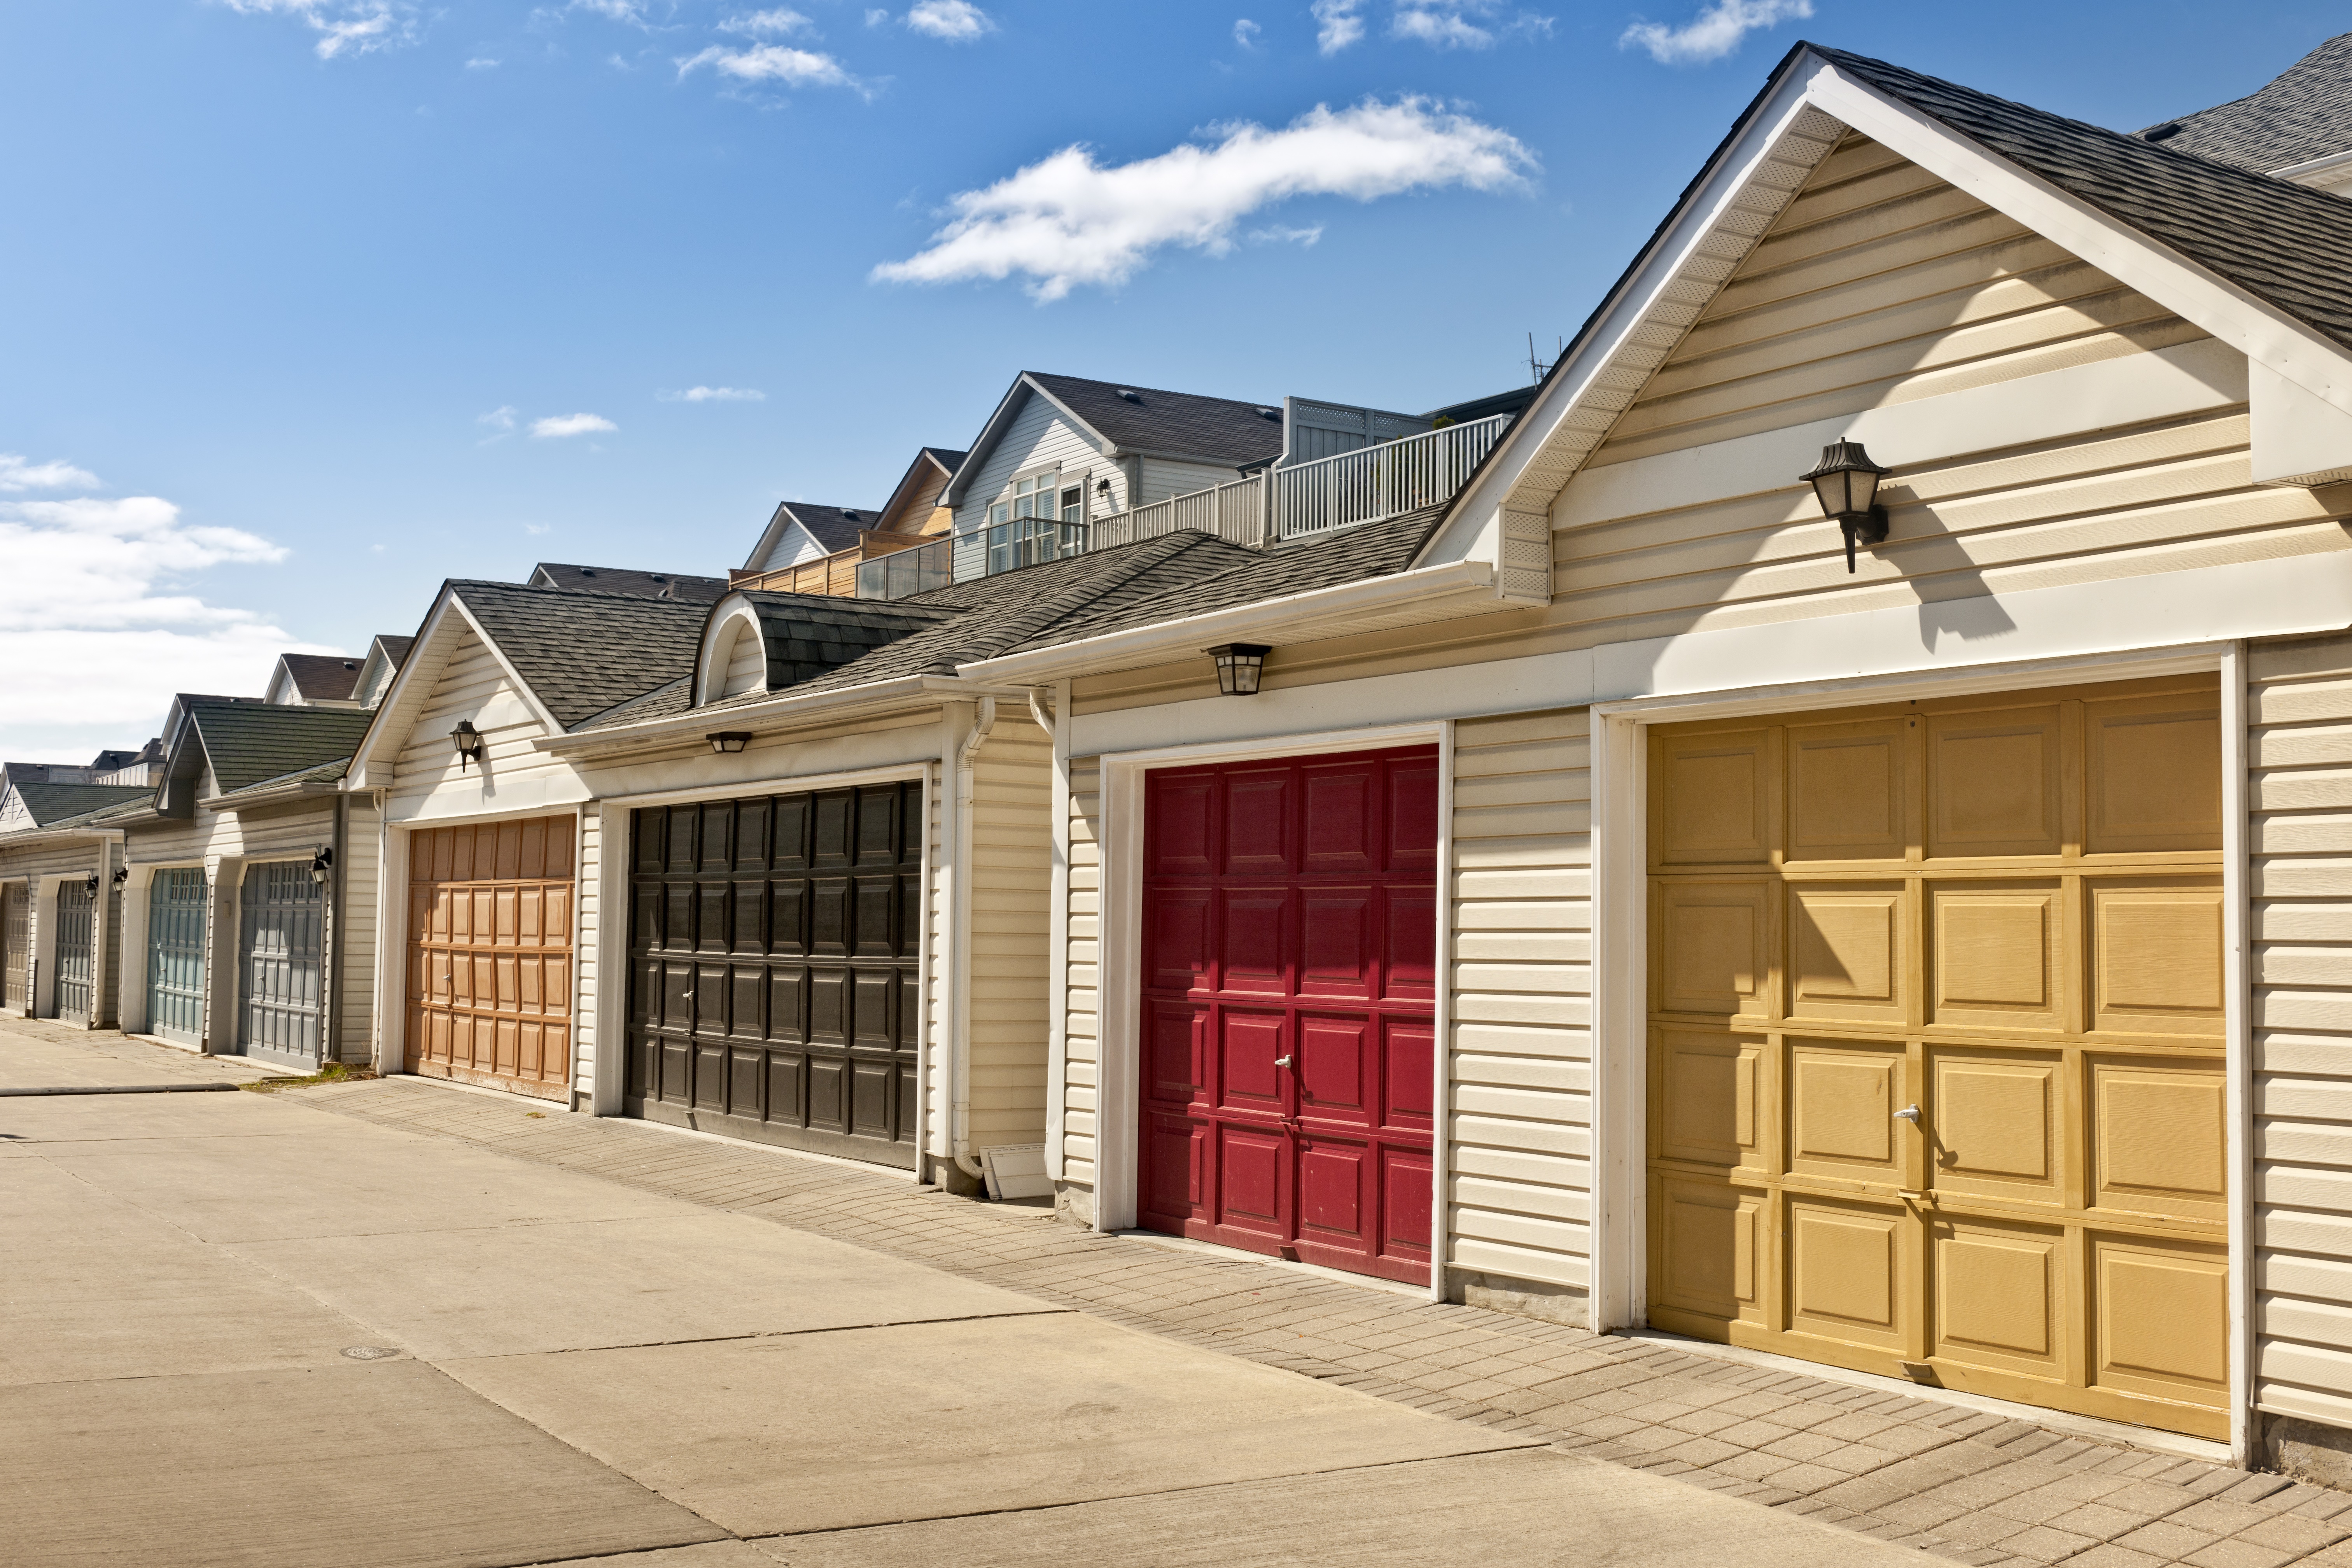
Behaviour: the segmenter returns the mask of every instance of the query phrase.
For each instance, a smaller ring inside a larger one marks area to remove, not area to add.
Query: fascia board
[[[535,749],[553,755],[575,757],[646,746],[676,744],[679,740],[698,738],[721,724],[766,735],[794,724],[827,721],[868,709],[879,710],[932,700],[966,700],[978,696],[1022,697],[1025,692],[992,689],[953,677],[913,675],[865,685],[796,695],[786,692],[761,702],[731,707],[718,714],[705,709],[635,726],[625,726],[582,734],[554,734],[534,742]]]
[[[481,638],[545,730],[562,731],[501,652],[458,600],[454,585],[445,584],[412,645],[408,658],[402,664],[354,753],[346,779],[353,790],[382,786],[370,777],[367,771],[387,742],[394,752],[415,724],[415,709],[422,705],[446,663],[438,645],[457,623]]]
[[[727,594],[713,605],[698,638],[689,689],[689,704],[697,710],[711,700],[709,694],[719,685],[725,672],[715,667],[722,630],[740,620],[748,620],[755,633],[764,638],[764,631],[758,607],[740,591]]]
[[[2352,414],[2352,357],[2290,315],[2158,241],[2026,171],[1923,112],[1822,63],[1807,79],[1805,95],[1823,110],[2023,225],[2332,405]]]
[[[971,473],[985,461],[986,457],[1002,439],[1004,431],[1017,413],[1020,401],[1036,393],[1025,372],[1018,374],[971,444],[961,469],[949,479],[940,495],[939,504],[952,507],[961,501]]]
[[[1285,629],[1314,617],[1382,608],[1416,600],[1493,588],[1494,567],[1485,561],[1457,561],[1328,588],[1314,590],[960,666],[957,673],[970,679],[1024,687],[1122,662],[1197,652],[1202,644],[1240,639],[1258,632],[1278,645]]]
[[[789,515],[786,503],[779,503],[756,542],[753,550],[741,570],[748,572],[759,570],[762,563],[771,555],[774,544],[785,526],[798,526],[797,521]]]
[[[1789,132],[1811,106],[1803,73],[1792,70],[1750,111],[1747,127],[1717,158],[1714,171],[1702,179],[1649,247],[1649,255],[1622,279],[1561,369],[1551,375],[1450,509],[1416,559],[1416,566],[1465,558],[1481,544],[1499,541],[1488,529],[1491,515],[1600,379],[1610,374],[1621,350],[1643,326],[1653,308],[1681,281],[1683,272]]]
[[[342,792],[338,783],[310,781],[301,784],[268,790],[241,791],[215,796],[196,803],[204,809],[234,815],[249,808],[279,805],[306,798],[329,798]]]
[[[2315,177],[2328,175],[2352,167],[2352,148],[2269,171],[2271,176],[2299,184],[2314,184]]]

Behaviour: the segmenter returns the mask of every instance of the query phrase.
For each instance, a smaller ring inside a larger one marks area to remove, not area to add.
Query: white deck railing
[[[958,535],[859,564],[857,592],[860,597],[894,598],[1049,559],[1126,544],[1184,530],[1198,530],[1238,544],[1257,547],[1390,518],[1451,500],[1496,443],[1512,418],[1507,414],[1442,428],[1267,472],[1130,510],[1085,525],[1018,522]],[[1051,532],[1052,538],[1005,542],[995,538],[1014,530]]]
[[[1496,416],[1444,427],[1273,471],[1273,508],[1276,538],[1290,539],[1395,516],[1452,499],[1496,443],[1510,416]]]

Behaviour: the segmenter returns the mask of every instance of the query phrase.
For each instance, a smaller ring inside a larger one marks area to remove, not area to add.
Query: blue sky
[[[0,302],[0,756],[63,762],[148,736],[173,689],[257,692],[281,647],[361,649],[371,633],[412,631],[445,576],[520,577],[539,559],[715,574],[740,563],[778,499],[877,504],[922,443],[962,447],[1024,367],[1267,401],[1292,394],[1422,409],[1524,380],[1526,344],[1571,333],[1791,41],[1809,37],[2097,122],[2129,128],[2250,92],[2346,23],[2339,6],[2301,3],[1900,5],[1815,0],[1645,0],[1641,6],[1447,0],[1024,4],[1005,0],[488,3],[484,0],[126,0],[0,9],[0,145],[9,148]]]

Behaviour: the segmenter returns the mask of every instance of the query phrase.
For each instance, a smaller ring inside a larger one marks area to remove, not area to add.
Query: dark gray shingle
[[[1201,457],[1232,467],[1273,459],[1282,451],[1283,433],[1279,404],[1258,404],[1034,372],[1029,376],[1082,420],[1125,451]],[[1121,395],[1122,391],[1135,394],[1133,401]]]
[[[690,670],[710,606],[701,603],[595,592],[580,592],[488,582],[457,581],[448,585],[560,724],[569,728]]]
[[[2352,32],[2328,39],[2280,76],[2251,95],[2145,129],[2135,134],[2175,151],[2259,173],[2283,168],[2352,149]]]

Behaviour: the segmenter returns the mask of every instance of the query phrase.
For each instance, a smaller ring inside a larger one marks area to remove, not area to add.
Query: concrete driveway
[[[299,1091],[0,1097],[0,1559],[11,1563],[513,1564],[584,1561],[708,1568],[863,1564],[1412,1563],[1466,1558],[1560,1564],[1879,1564],[1918,1555],[1773,1510],[1127,1329],[831,1238],[309,1108]],[[0,1023],[0,1088],[183,1081],[236,1070],[131,1041],[93,1048],[57,1030]]]

